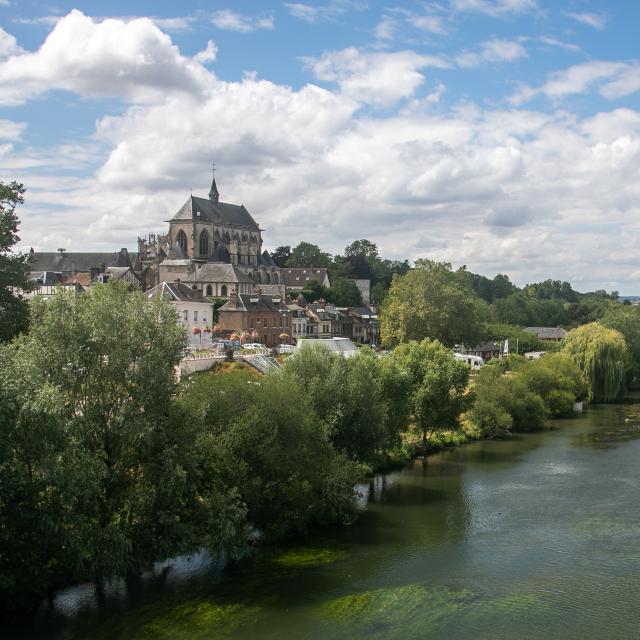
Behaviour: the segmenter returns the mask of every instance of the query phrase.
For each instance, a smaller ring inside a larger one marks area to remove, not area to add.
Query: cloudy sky
[[[204,1],[169,2],[121,0],[83,2],[0,0],[0,179],[22,181],[28,190],[22,214],[22,246],[45,250],[108,250],[136,246],[137,235],[166,229],[165,222],[192,193],[205,196],[210,185],[210,163],[215,160],[222,201],[244,203],[264,229],[266,248],[307,240],[335,253],[356,238],[366,237],[378,243],[385,257],[443,259],[490,276],[505,271],[519,284],[551,277],[571,280],[579,289],[617,289],[624,294],[640,294],[640,3],[635,0],[442,0]]]

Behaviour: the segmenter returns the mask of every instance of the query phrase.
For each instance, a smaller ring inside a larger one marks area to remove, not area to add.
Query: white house
[[[145,295],[150,299],[160,296],[169,301],[176,309],[177,321],[188,333],[190,344],[196,345],[210,341],[211,333],[205,331],[205,327],[210,330],[212,329],[213,308],[211,303],[204,300],[200,292],[195,290],[181,282],[163,282],[147,291]],[[201,333],[193,333],[196,326]]]

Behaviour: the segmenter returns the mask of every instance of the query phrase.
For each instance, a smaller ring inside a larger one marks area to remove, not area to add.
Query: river
[[[65,591],[26,622],[3,628],[3,638],[92,639],[310,639],[546,639],[622,639],[640,636],[640,405],[596,406],[579,419],[554,422],[550,431],[519,436],[507,441],[474,443],[431,456],[426,464],[418,460],[402,471],[379,477],[363,488],[367,505],[357,522],[348,527],[320,532],[301,542],[259,551],[255,558],[223,572],[202,556],[157,570],[134,585],[114,585],[98,598],[89,585]]]

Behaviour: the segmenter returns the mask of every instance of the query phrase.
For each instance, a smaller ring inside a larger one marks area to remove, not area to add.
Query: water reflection
[[[477,442],[430,457],[427,465],[418,460],[401,471],[375,478],[359,487],[363,512],[351,527],[321,530],[308,537],[258,551],[255,557],[222,571],[206,554],[159,564],[138,582],[114,582],[99,598],[89,585],[59,593],[34,619],[3,631],[5,637],[103,639],[165,638],[169,640],[200,638],[241,638],[245,640],[367,638],[449,638],[479,640],[492,638],[596,639],[637,637],[640,616],[635,597],[640,587],[640,473],[640,406],[592,407],[584,418],[556,423],[556,429],[501,442]]]

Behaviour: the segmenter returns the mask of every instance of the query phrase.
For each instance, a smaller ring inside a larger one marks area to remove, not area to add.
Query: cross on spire
[[[214,161],[212,164],[212,173],[213,175],[212,180],[212,184],[208,195],[210,200],[217,203],[219,200],[219,194],[216,183],[215,178],[215,173],[216,167]]]

